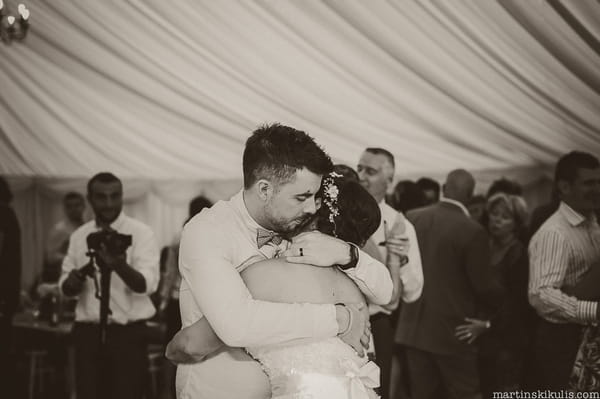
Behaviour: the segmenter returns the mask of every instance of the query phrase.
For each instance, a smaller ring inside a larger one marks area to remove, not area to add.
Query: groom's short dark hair
[[[320,146],[315,143],[314,139],[304,132],[290,127],[276,123],[269,125],[264,125],[255,130],[246,142],[243,159],[244,188],[249,188],[258,180],[263,178],[282,184],[288,182],[299,169],[306,168],[317,175],[324,175],[330,172],[333,167],[332,161]]]

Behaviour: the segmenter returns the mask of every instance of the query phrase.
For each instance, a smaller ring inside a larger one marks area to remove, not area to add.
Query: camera
[[[119,232],[108,230],[103,230],[91,233],[87,237],[87,245],[90,250],[99,251],[103,244],[108,252],[112,255],[120,255],[125,253],[127,249],[132,243],[132,236],[118,233]]]

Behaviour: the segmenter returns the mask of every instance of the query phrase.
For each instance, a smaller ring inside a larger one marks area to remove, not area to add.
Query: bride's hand
[[[345,265],[351,261],[349,244],[343,241],[333,237],[316,231],[302,233],[293,238],[291,246],[282,254],[289,263],[301,263],[324,267],[329,267],[335,265]]]
[[[368,308],[366,305],[362,304],[352,304],[336,305],[336,317],[340,328],[338,336],[342,341],[349,345],[357,352],[360,357],[364,356],[364,350],[369,348],[370,334],[370,326]]]

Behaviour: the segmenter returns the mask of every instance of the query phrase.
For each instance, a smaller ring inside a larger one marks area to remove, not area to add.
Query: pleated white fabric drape
[[[241,156],[245,139],[258,124],[277,121],[308,131],[339,162],[353,166],[365,146],[385,147],[396,155],[398,177],[442,176],[452,168],[463,167],[477,172],[484,185],[495,175],[515,176],[527,185],[546,175],[558,156],[573,148],[600,154],[600,2],[589,0],[494,0],[474,1],[418,0],[196,1],[192,0],[66,1],[29,0],[31,27],[26,41],[0,46],[0,174],[8,175],[20,201],[14,204],[27,234],[26,245],[40,245],[48,226],[59,217],[59,197],[74,186],[83,192],[87,178],[106,169],[124,179],[129,213],[154,227],[162,244],[172,240],[185,217],[187,202],[195,194],[205,192],[216,198],[224,198],[240,187]],[[40,259],[28,259],[33,269]],[[17,1],[4,1],[15,10]]]
[[[108,168],[123,177],[158,179],[213,179],[239,178],[241,151],[249,132],[262,122],[279,121],[301,128],[313,135],[337,161],[353,164],[362,148],[371,144],[391,149],[399,160],[399,173],[434,173],[461,166],[476,170],[528,167],[551,163],[570,147],[600,151],[600,56],[598,49],[600,26],[600,3],[589,0],[414,1],[410,0],[264,1],[45,1],[28,1],[32,13],[30,33],[25,42],[0,47],[0,171],[6,174],[80,178]]]

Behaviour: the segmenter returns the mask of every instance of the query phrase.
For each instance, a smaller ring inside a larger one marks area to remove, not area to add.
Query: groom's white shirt
[[[271,303],[253,299],[239,274],[246,267],[258,256],[273,257],[276,249],[272,245],[264,246],[259,250],[256,243],[258,225],[249,214],[244,203],[242,190],[228,201],[220,201],[211,208],[203,211],[186,224],[181,238],[179,265],[182,276],[180,295],[180,304],[183,326],[188,326],[205,316],[218,336],[230,347],[219,352],[207,360],[197,364],[179,366],[177,374],[177,394],[180,399],[268,398],[270,394],[268,382],[258,363],[249,360],[241,348],[275,344],[301,338],[322,338],[335,336],[338,330],[334,305],[292,304]],[[389,273],[384,265],[361,252],[357,267],[349,270],[347,274],[355,281],[370,302],[387,303],[391,297],[392,285]]]

